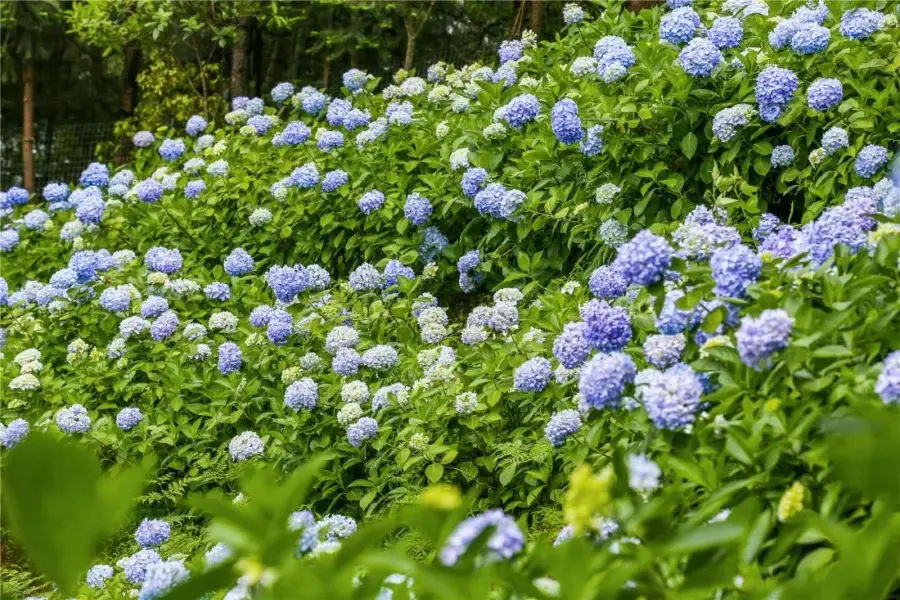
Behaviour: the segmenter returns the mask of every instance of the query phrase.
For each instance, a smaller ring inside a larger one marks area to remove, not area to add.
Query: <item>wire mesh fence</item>
[[[95,159],[97,148],[100,144],[114,141],[114,122],[56,125],[52,123],[35,123],[33,153],[36,190],[40,190],[48,182],[73,182],[77,180],[82,170]],[[21,184],[23,172],[23,147],[22,130],[8,130],[4,128],[0,137],[0,188],[6,189],[12,185]]]

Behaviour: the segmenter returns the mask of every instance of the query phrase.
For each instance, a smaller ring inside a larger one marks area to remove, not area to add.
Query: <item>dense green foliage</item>
[[[405,93],[372,76],[357,95],[343,88],[339,96],[378,119],[410,101],[411,122],[391,122],[383,136],[363,145],[348,131],[342,147],[326,153],[314,140],[330,126],[325,112],[303,110],[300,97],[264,106],[272,127],[260,134],[241,114],[210,123],[206,146],[182,134],[183,124],[160,126],[126,168],[135,174],[121,195],[104,188],[100,223],[71,226],[92,192],[81,191],[80,205],[56,210],[42,227],[29,226],[38,196],[4,211],[4,232],[19,236],[1,256],[10,294],[3,307],[3,425],[23,417],[33,431],[17,445],[4,442],[4,545],[22,571],[2,570],[7,589],[51,597],[118,598],[133,588],[118,571],[101,592],[81,584],[88,566],[115,562],[137,551],[133,530],[145,518],[166,519],[173,533],[157,550],[166,558],[185,559],[195,575],[175,598],[222,597],[242,574],[253,598],[374,598],[392,572],[409,576],[416,598],[547,598],[544,577],[559,582],[561,598],[882,598],[892,592],[900,563],[897,481],[899,427],[886,362],[900,346],[900,227],[890,202],[900,191],[881,162],[871,175],[859,172],[864,146],[894,144],[900,127],[900,29],[888,19],[874,35],[858,41],[838,34],[843,6],[834,4],[824,23],[833,30],[829,48],[807,56],[769,46],[775,19],[756,14],[743,20],[744,38],[710,77],[689,77],[678,63],[679,48],[658,39],[665,6],[633,14],[616,5],[561,30],[556,41],[526,45],[512,85],[471,78],[479,65],[456,70],[417,93]],[[678,250],[653,276],[605,298],[627,317],[627,336],[619,346],[601,347],[587,365],[618,349],[646,377],[602,407],[584,373],[560,367],[539,386],[518,381],[528,361],[545,358],[559,365],[554,339],[588,314],[594,270],[644,249],[611,242],[597,231],[610,221]],[[463,517],[501,507],[527,532],[528,543],[511,561],[480,561],[477,547],[452,568],[439,560],[448,535]],[[719,112],[743,103],[754,106],[760,73],[776,64],[798,75],[799,90],[776,122],[753,117],[730,141],[717,138],[712,123]],[[676,361],[689,366],[669,396],[707,385],[677,427],[660,418],[643,386],[658,374],[649,338],[684,332]],[[322,516],[339,512],[367,523],[335,552],[296,559],[298,531],[286,532],[285,520],[302,507]],[[610,34],[632,45],[636,63],[615,83],[573,73],[570,65]],[[489,217],[460,188],[467,167],[484,168],[493,182],[524,192],[525,200],[510,219]],[[602,124],[603,151],[591,156],[558,140],[552,109],[564,98],[575,100],[584,129]],[[41,292],[78,253],[103,250],[134,252],[42,303]],[[366,362],[344,376],[332,361],[334,331],[347,323],[357,330],[359,353],[389,344],[399,356],[387,366]],[[741,331],[772,309],[791,321],[787,338],[757,361],[748,359]],[[269,269],[293,265],[322,266],[332,278],[276,304]],[[741,235],[758,267],[735,294],[722,291],[727,282],[711,256],[728,250]],[[343,169],[350,181],[333,191],[289,185],[283,198],[272,186],[311,162],[320,174]],[[418,192],[434,206],[429,221],[450,239],[440,253],[422,256],[426,228],[413,225],[405,204]],[[151,333],[127,337],[122,327],[153,296],[164,297],[178,327],[158,333],[169,313],[155,312]],[[523,94],[534,94],[541,114],[494,137],[484,130],[506,118],[496,112]],[[779,217],[808,244],[781,255],[763,243],[766,211]],[[844,98],[827,112],[809,109],[805,91],[821,76],[840,79]],[[279,341],[249,315],[265,304],[288,313],[290,335]],[[545,429],[553,416],[579,408],[579,428],[556,444]],[[317,402],[299,410],[286,402],[294,383],[306,376],[317,384]],[[247,463],[229,445],[248,430],[259,435],[265,450]],[[633,455],[646,455],[661,469],[655,485],[636,486]],[[847,129],[850,147],[812,160],[832,126]],[[460,289],[458,259],[478,249],[478,286]],[[314,134],[298,145],[272,144],[291,121],[307,124]],[[208,570],[201,556],[215,541],[228,544],[234,556]],[[224,261],[238,247],[256,260],[252,271],[235,275]],[[176,269],[158,268],[148,251],[161,246],[181,252]],[[76,434],[62,416],[76,403],[88,409],[88,427]],[[357,444],[350,431],[364,417],[377,419],[377,434]],[[365,215],[356,202],[374,188],[384,193],[384,206]],[[553,547],[550,540],[565,524],[592,535]],[[124,310],[111,310],[104,299],[117,286],[131,286]],[[144,419],[128,431],[115,421],[121,408],[139,408]],[[226,344],[237,343],[243,363],[236,369],[222,367]],[[774,146],[793,148],[791,165],[772,167]],[[666,311],[686,313],[677,333],[663,327]],[[492,315],[477,344],[467,338],[483,313]],[[227,281],[229,297],[217,300],[202,287]],[[360,285],[365,262],[378,268],[376,285]],[[174,159],[161,148],[176,137],[188,144]],[[771,4],[770,14],[787,17],[802,4]],[[414,270],[387,282],[392,260]],[[722,2],[697,8],[707,26]],[[594,516],[616,521],[615,533],[600,531]],[[607,201],[596,193],[605,183],[622,188]],[[188,199],[187,184],[199,178],[206,189]],[[463,112],[451,107],[468,90],[475,92]],[[146,182],[158,182],[161,198],[146,197]],[[35,581],[26,569],[25,555],[46,580]],[[472,393],[476,403],[461,411],[459,395]],[[224,175],[207,169],[220,159],[228,163]],[[189,322],[207,328],[199,337],[188,333]],[[185,163],[198,157],[206,162],[194,173]],[[702,228],[712,222],[729,243]],[[403,71],[393,83],[412,87]]]

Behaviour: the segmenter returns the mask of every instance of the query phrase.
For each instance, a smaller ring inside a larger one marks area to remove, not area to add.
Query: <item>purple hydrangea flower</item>
[[[684,71],[689,75],[696,77],[707,77],[711,75],[715,69],[723,60],[723,56],[717,47],[709,40],[705,38],[693,38],[682,50],[679,55],[678,61]]]
[[[252,271],[255,265],[253,258],[246,251],[241,248],[236,248],[229,253],[224,262],[224,268],[226,273],[232,276],[242,276]]]
[[[900,401],[900,351],[892,351],[884,360],[883,366],[875,385],[875,390],[885,404],[893,404]]]
[[[877,173],[883,165],[885,165],[888,159],[888,151],[883,146],[868,144],[858,153],[854,163],[854,167],[857,174],[861,177],[867,178],[871,177]]]
[[[736,333],[737,349],[744,364],[755,369],[759,369],[767,365],[772,354],[787,347],[793,327],[794,320],[784,309],[769,309],[763,311],[758,317],[746,316],[742,319],[740,327]]]
[[[767,122],[773,122],[781,116],[794,94],[799,83],[798,77],[790,70],[774,66],[768,66],[757,78],[755,91],[759,109],[760,117]]]
[[[573,100],[566,98],[556,103],[551,112],[551,127],[556,138],[563,144],[574,144],[581,141],[584,136],[584,134],[578,112],[578,106]]]
[[[514,390],[524,392],[539,392],[543,390],[549,381],[551,374],[551,366],[548,360],[542,357],[535,357],[524,362],[517,368],[514,374]]]
[[[140,547],[144,548],[148,548],[160,545],[169,539],[171,532],[171,527],[166,521],[162,520],[145,518],[136,529],[134,537]]]
[[[743,244],[735,244],[729,247],[716,251],[712,256],[710,262],[713,278],[716,283],[715,292],[718,296],[740,298],[745,296],[746,288],[757,281],[762,269],[762,261],[755,253]]]
[[[835,106],[841,102],[843,97],[843,88],[842,84],[838,79],[830,78],[819,78],[812,83],[808,89],[807,98],[809,107],[818,111],[825,111]]]
[[[609,354],[598,354],[585,364],[580,370],[579,383],[579,391],[588,405],[594,408],[615,408],[618,404],[626,386],[633,381],[637,372],[634,362],[628,355],[617,352]]]
[[[584,332],[584,324],[580,322],[572,322],[565,325],[562,333],[557,336],[553,344],[553,353],[561,365],[568,369],[572,369],[582,364],[590,354],[592,348],[590,343],[585,339]]]
[[[612,307],[604,301],[592,300],[581,307],[581,315],[584,322],[583,334],[586,341],[601,352],[610,352],[622,350],[631,339],[631,320],[626,310],[620,307]]]
[[[614,267],[628,283],[646,286],[659,281],[672,262],[673,250],[665,238],[658,236],[647,230],[642,230],[630,241],[619,247]]]
[[[242,364],[242,356],[240,348],[234,342],[225,342],[218,347],[218,369],[223,375],[227,375],[239,369]]]
[[[420,226],[425,224],[428,220],[433,210],[432,206],[428,199],[415,192],[408,196],[404,208],[404,215],[413,225]]]
[[[728,49],[738,47],[743,39],[743,27],[741,21],[734,17],[717,17],[707,32],[708,39],[719,49]]]
[[[508,559],[521,551],[525,543],[525,537],[512,518],[508,516],[500,509],[493,509],[462,521],[450,535],[444,547],[440,552],[440,560],[444,565],[449,566],[455,565],[465,553],[473,542],[488,528],[493,528],[486,545],[489,559]]]
[[[659,30],[660,39],[677,45],[684,44],[693,39],[696,31],[702,27],[702,24],[699,16],[692,8],[685,6],[676,9],[664,15],[660,21]]]

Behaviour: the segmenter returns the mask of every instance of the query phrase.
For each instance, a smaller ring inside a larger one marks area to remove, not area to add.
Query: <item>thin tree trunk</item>
[[[535,34],[539,34],[540,25],[541,17],[541,0],[531,0],[531,17],[530,21],[531,29]]]
[[[407,38],[406,51],[404,63],[404,68],[407,72],[412,69],[416,42],[415,36],[409,33],[409,28],[407,28]]]
[[[273,43],[270,53],[270,58],[266,70],[264,81],[266,85],[266,88],[272,88],[275,81],[275,73],[278,60],[280,45],[280,37],[275,37]]]
[[[524,11],[527,0],[521,0],[511,29],[511,33],[513,37],[518,37],[521,33],[523,23],[524,19]]]
[[[326,91],[330,86],[331,68],[330,59],[325,59],[324,63],[323,76],[323,87]]]
[[[230,89],[232,98],[239,96],[245,95],[246,89],[246,58],[247,58],[249,18],[243,18],[239,21],[238,28],[237,38],[232,49],[231,60],[231,74]]]
[[[626,6],[627,9],[635,13],[641,10],[646,8],[650,8],[655,5],[662,4],[663,0],[628,0]]]
[[[23,80],[24,87],[23,96],[23,143],[22,147],[23,157],[23,186],[30,192],[34,192],[34,164],[33,160],[34,136],[34,114],[35,72],[33,58],[26,59]]]
[[[132,116],[137,102],[137,76],[139,68],[140,51],[135,42],[131,42],[126,45],[124,53],[123,85],[122,104],[122,119],[127,119]],[[119,142],[119,146],[116,155],[116,163],[120,165],[127,161],[129,154],[129,139],[127,135],[123,135]]]
[[[264,76],[263,67],[263,60],[264,44],[262,32],[262,28],[257,24],[253,29],[253,41],[252,60],[254,81],[255,97],[262,97],[263,93],[263,80]]]

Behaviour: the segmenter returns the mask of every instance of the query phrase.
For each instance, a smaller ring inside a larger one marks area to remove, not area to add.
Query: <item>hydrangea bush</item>
[[[216,489],[231,493],[245,469],[264,464],[279,472],[294,471],[325,450],[334,458],[311,495],[289,518],[299,555],[335,553],[362,521],[435,495],[436,483],[474,491],[470,510],[440,545],[419,549],[450,569],[488,568],[526,553],[539,565],[549,536],[604,554],[597,568],[621,587],[655,597],[691,589],[700,572],[687,555],[721,544],[729,558],[706,579],[709,593],[737,597],[744,590],[783,592],[800,571],[825,567],[835,558],[805,541],[829,538],[822,525],[787,521],[804,510],[845,529],[872,517],[870,503],[842,487],[822,456],[823,418],[891,409],[898,399],[900,172],[893,166],[900,107],[896,63],[896,2],[884,11],[743,0],[700,5],[670,0],[668,6],[632,13],[567,5],[559,40],[538,44],[530,33],[500,46],[497,65],[433,66],[427,80],[401,73],[390,86],[356,69],[345,74],[342,98],[283,82],[265,99],[236,98],[224,124],[193,116],[182,129],[140,133],[134,163],[115,169],[93,163],[74,185],[50,184],[39,197],[14,187],[2,195],[2,446],[9,455],[37,429],[95,448],[110,469],[152,459],[156,470],[130,529],[85,576],[84,598],[108,585],[152,599],[191,575],[184,556],[206,554],[206,562],[229,561],[232,550],[205,536],[203,518],[182,503],[189,492]],[[227,598],[252,597],[268,580],[245,563]],[[711,522],[718,537],[702,542],[676,532]],[[531,596],[552,597],[554,580],[535,582]],[[390,585],[417,586],[403,574]]]

